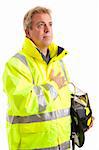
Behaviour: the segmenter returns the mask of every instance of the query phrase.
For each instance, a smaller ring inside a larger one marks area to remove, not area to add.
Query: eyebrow
[[[45,24],[45,22],[44,21],[40,21],[35,24],[37,25],[41,23]],[[52,23],[52,21],[48,22],[51,23]]]

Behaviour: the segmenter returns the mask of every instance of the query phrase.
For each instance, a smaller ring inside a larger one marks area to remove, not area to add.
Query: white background
[[[22,26],[24,14],[31,8],[37,6],[45,6],[51,9],[53,13],[52,12],[53,19],[54,41],[59,45],[65,47],[69,51],[69,55],[65,59],[71,79],[79,88],[85,91],[89,94],[91,106],[93,111],[93,116],[95,117],[94,126],[86,134],[86,140],[84,146],[81,150],[99,150],[99,119],[98,115],[99,111],[99,98],[98,94],[99,84],[99,69],[98,71],[99,64],[98,60],[99,58],[98,47],[99,49],[98,40],[99,40],[98,33],[99,35],[98,26],[98,16],[99,18],[98,11],[99,7],[98,4],[98,0],[42,0],[3,0],[0,4],[0,150],[8,150],[7,145],[6,133],[5,126],[6,102],[6,97],[2,89],[2,74],[4,69],[4,65],[6,61],[20,49],[24,39],[23,24]]]

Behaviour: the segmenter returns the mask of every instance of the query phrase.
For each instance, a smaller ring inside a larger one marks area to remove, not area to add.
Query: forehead
[[[36,23],[41,21],[46,22],[52,22],[52,19],[50,15],[46,13],[41,13],[39,14],[34,14],[32,18],[32,23]]]

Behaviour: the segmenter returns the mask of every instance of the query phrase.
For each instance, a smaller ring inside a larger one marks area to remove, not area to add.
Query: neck
[[[31,39],[30,39],[37,47],[40,51],[41,52],[42,52],[44,56],[46,56],[48,47],[43,46],[39,46]]]
[[[47,50],[45,51],[41,51],[45,57],[47,54]]]
[[[49,48],[40,48],[38,47],[41,53],[45,56],[47,55],[47,49]]]

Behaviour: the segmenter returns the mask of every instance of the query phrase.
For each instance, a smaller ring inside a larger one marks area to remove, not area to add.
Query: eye
[[[52,26],[52,22],[50,22],[49,25]]]
[[[44,23],[40,23],[36,26],[39,28],[44,27]]]

